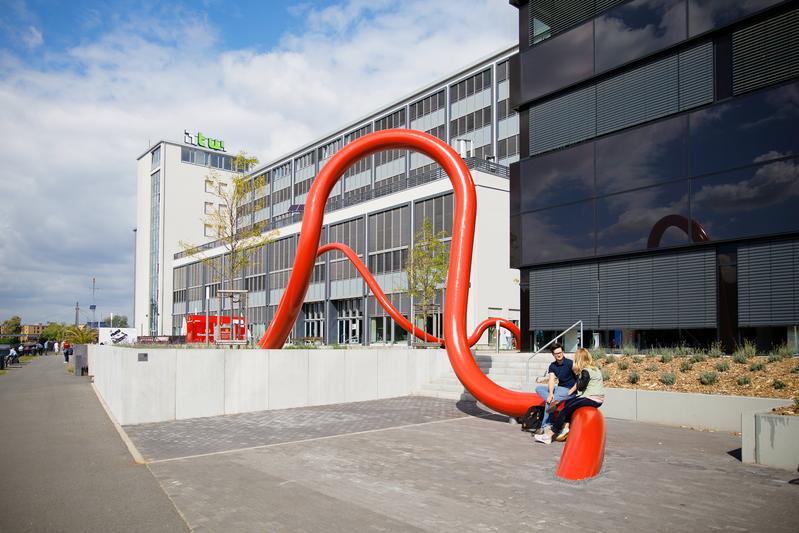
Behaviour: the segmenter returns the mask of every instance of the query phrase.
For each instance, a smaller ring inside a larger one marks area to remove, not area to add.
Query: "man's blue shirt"
[[[573,372],[573,361],[564,357],[564,358],[559,365],[555,360],[551,363],[548,369],[548,373],[554,373],[558,380],[558,386],[570,388],[577,382]]]

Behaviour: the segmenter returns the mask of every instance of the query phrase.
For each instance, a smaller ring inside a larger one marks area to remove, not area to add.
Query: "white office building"
[[[519,273],[509,267],[509,164],[518,160],[519,146],[518,116],[509,109],[508,58],[518,50],[514,47],[502,51],[256,169],[252,175],[266,184],[243,203],[239,220],[241,225],[264,224],[264,231],[279,231],[276,238],[252,252],[252,260],[234,286],[248,290],[246,315],[256,338],[266,329],[286,287],[294,259],[303,206],[312,181],[330,157],[350,141],[372,132],[392,128],[409,128],[429,132],[460,150],[475,179],[478,209],[467,325],[470,329],[489,315],[519,320]],[[161,141],[139,157],[136,260],[135,326],[141,335],[180,335],[187,315],[217,311],[216,297],[206,301],[206,293],[214,294],[219,285],[207,264],[182,249],[179,242],[203,243],[204,254],[222,256],[225,251],[202,221],[203,214],[214,208],[214,195],[206,191],[205,177],[214,166],[221,175],[230,175],[231,162],[221,141],[185,132],[183,142]],[[425,218],[430,220],[436,233],[452,234],[453,190],[444,172],[427,157],[401,150],[382,151],[357,163],[340,179],[327,203],[322,242],[346,243],[360,256],[399,311],[410,318],[413,303],[406,291],[405,261]],[[407,342],[408,336],[383,310],[349,261],[341,253],[333,252],[319,258],[292,338],[317,338],[328,344],[387,344]],[[441,332],[441,310],[428,321],[427,330]],[[443,288],[436,301],[443,306]]]

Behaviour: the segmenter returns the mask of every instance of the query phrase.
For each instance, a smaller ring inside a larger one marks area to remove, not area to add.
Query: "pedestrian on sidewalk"
[[[70,344],[67,340],[63,344],[64,365],[65,363],[66,365],[69,361],[69,357],[72,353],[72,349]]]

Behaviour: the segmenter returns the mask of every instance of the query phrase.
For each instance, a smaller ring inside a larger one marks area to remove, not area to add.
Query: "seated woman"
[[[553,434],[556,440],[565,441],[569,430],[569,423],[572,415],[579,407],[600,407],[604,400],[604,385],[601,371],[595,366],[591,354],[587,349],[579,348],[575,353],[573,369],[578,378],[576,383],[569,392],[573,393],[576,389],[578,393],[575,397],[565,401],[563,409],[555,421],[550,431],[545,431],[542,435],[534,435],[535,441],[551,444]]]

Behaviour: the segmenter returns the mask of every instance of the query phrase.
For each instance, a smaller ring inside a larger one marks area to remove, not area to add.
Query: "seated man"
[[[569,390],[576,384],[576,378],[573,372],[573,362],[565,357],[562,345],[556,342],[550,346],[550,350],[554,358],[548,369],[548,384],[536,387],[536,393],[544,399],[546,403],[545,411],[540,431],[543,432],[550,428],[551,424],[550,422],[551,412],[555,410],[559,402],[563,401],[572,397]]]

